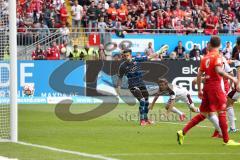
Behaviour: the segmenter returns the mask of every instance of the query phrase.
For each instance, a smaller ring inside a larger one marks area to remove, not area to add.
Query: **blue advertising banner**
[[[23,96],[22,90],[25,85],[34,85],[35,90],[34,95],[34,96],[39,97],[61,97],[66,96],[64,92],[62,93],[56,92],[58,91],[53,90],[49,83],[50,76],[52,75],[55,70],[66,62],[67,61],[18,61],[18,85],[19,97]],[[84,62],[82,61],[78,61],[77,63],[80,63],[80,67],[77,68],[71,71],[67,77],[65,79],[65,84],[78,86],[85,87],[84,78]],[[59,83],[58,80],[59,77],[55,77],[56,79],[54,79],[55,83]],[[84,88],[82,91],[77,94],[80,95],[84,95]],[[75,63],[77,62],[71,61]]]
[[[50,78],[55,71],[60,67],[66,63],[66,61],[18,61],[18,93],[19,103],[26,103],[24,104],[33,103],[46,103],[52,101],[57,102],[51,97],[61,97],[61,99],[64,97],[83,96],[85,92],[85,80],[84,82],[85,65],[83,61],[71,61],[67,68],[70,69],[69,74],[65,77],[61,77],[61,75],[56,76],[52,78],[53,83],[62,83],[58,80],[62,78],[64,79],[64,84],[57,84],[60,86],[68,85],[81,87],[77,93],[67,94],[63,92],[59,92],[53,89],[50,84]],[[9,97],[9,74],[8,76],[9,70],[9,63],[1,62],[0,67],[1,74],[0,75],[0,82],[1,86],[0,89],[1,103],[6,103],[10,100],[5,97]],[[23,87],[27,85],[33,85],[35,89],[34,91],[34,95],[29,96],[23,95]],[[76,67],[76,63],[78,63],[79,67]],[[75,66],[71,69],[71,66]]]
[[[168,45],[169,47],[168,53],[170,53],[174,50],[178,43],[178,41],[182,41],[184,47],[185,47],[186,51],[190,51],[192,50],[194,45],[198,45],[199,49],[204,49],[202,48],[206,47],[207,43],[210,39],[211,36],[201,35],[191,35],[165,34],[127,34],[124,39],[116,36],[117,35],[112,35],[112,42],[116,42],[118,46],[123,41],[130,41],[132,42],[132,46],[131,48],[134,53],[138,52],[143,53],[146,48],[148,47],[148,42],[152,42],[155,51],[157,51],[164,45]],[[222,48],[226,47],[226,42],[230,41],[232,48],[235,44],[236,38],[238,36],[234,35],[220,35],[222,42]],[[119,51],[119,46],[118,48],[117,48],[113,51],[113,55]]]

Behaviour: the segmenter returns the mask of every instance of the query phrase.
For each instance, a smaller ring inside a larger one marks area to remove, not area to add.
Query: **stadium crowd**
[[[164,0],[143,0],[131,1],[123,0],[121,4],[119,1],[113,1],[110,3],[105,2],[104,0],[100,0],[96,6],[95,2],[91,2],[91,7],[86,11],[85,24],[89,21],[88,27],[92,28],[94,23],[89,22],[93,20],[88,15],[92,14],[93,7],[96,20],[95,18],[94,22],[103,18],[105,23],[106,24],[98,25],[98,28],[105,28],[110,30],[115,29],[123,30],[131,33],[134,32],[159,32],[190,33],[199,33],[197,32],[208,34],[229,33],[240,32],[240,27],[239,23],[240,17],[240,0],[212,0],[208,1],[198,0],[172,0],[168,1]],[[81,4],[85,6],[86,9],[86,4]]]
[[[82,26],[89,29],[86,31],[92,31],[92,28],[97,28],[100,30],[124,30],[130,33],[139,32],[158,32],[159,29],[162,32],[191,33],[203,32],[206,34],[227,33],[240,32],[240,0],[161,0],[108,0],[110,1],[100,0],[91,1],[89,0],[72,0],[71,17],[72,15],[72,27],[78,27]],[[36,28],[60,28],[63,24],[67,24],[68,12],[64,0],[19,0],[17,5],[18,19],[18,27],[21,28],[27,27]]]

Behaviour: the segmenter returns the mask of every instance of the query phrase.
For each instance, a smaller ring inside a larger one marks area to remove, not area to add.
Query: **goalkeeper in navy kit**
[[[140,104],[139,108],[140,116],[140,125],[143,126],[148,125],[153,123],[148,118],[148,110],[149,102],[148,100],[149,94],[147,90],[146,86],[143,80],[143,74],[140,65],[137,61],[133,60],[132,55],[132,51],[130,50],[124,50],[122,54],[123,58],[124,61],[121,64],[119,68],[119,78],[117,84],[117,91],[118,95],[121,88],[122,80],[122,79],[124,75],[127,76],[128,80],[128,87],[130,91],[133,95],[138,100]]]

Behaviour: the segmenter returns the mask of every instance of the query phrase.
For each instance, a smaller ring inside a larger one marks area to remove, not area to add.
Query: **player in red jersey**
[[[207,118],[208,118],[210,122],[214,125],[215,129],[215,130],[212,136],[214,138],[222,138],[222,134],[221,129],[219,125],[219,121],[217,115],[214,113],[210,113]],[[229,75],[233,75],[232,69],[228,63],[228,62],[224,56],[222,56],[223,63],[222,68],[225,72],[231,74]],[[225,78],[223,78],[224,86],[225,93],[228,94],[230,89],[230,86],[229,79]],[[193,80],[193,85],[197,84],[197,78]],[[205,78],[207,77],[203,76],[202,79],[203,84],[205,82]],[[220,51],[221,55],[223,54]],[[208,49],[207,47],[207,51],[208,53]],[[228,108],[227,111],[228,113]]]
[[[209,51],[206,56],[205,55],[201,61],[200,68],[198,72],[197,79],[198,89],[199,87],[198,94],[199,98],[203,100],[200,107],[200,113],[191,119],[183,129],[177,132],[178,142],[181,146],[183,143],[184,137],[190,129],[202,121],[205,120],[208,115],[214,112],[217,112],[219,121],[219,125],[221,129],[223,138],[224,144],[230,146],[235,145],[240,146],[240,144],[232,140],[229,140],[228,132],[227,129],[228,129],[226,117],[226,100],[227,102],[226,96],[225,89],[224,91],[223,77],[231,80],[238,85],[238,80],[232,76],[222,70],[223,61],[222,57],[219,53],[219,49],[221,42],[220,38],[217,36],[213,36],[210,41],[210,46]],[[201,85],[202,77],[205,73],[205,81],[203,89]]]

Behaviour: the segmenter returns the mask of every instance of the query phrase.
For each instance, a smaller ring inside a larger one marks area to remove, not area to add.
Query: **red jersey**
[[[204,72],[206,78],[204,87],[207,86],[222,86],[223,84],[223,80],[222,76],[221,76],[215,71],[215,67],[218,66],[223,66],[223,61],[222,57],[219,53],[218,51],[210,51],[206,56],[205,55],[201,61],[200,66],[200,71]]]
[[[190,0],[182,0],[181,2],[180,0],[180,5],[184,7],[186,7],[190,5]]]
[[[193,1],[193,5],[203,6],[202,5],[204,4],[204,0],[193,0],[192,3]]]
[[[59,60],[60,58],[60,52],[58,47],[56,45],[55,47],[49,48],[47,52],[48,52],[47,55],[47,59],[50,60]]]
[[[109,9],[107,11],[108,14],[110,19],[112,19],[114,22],[116,20],[118,13],[116,9],[114,8],[109,7]]]
[[[157,17],[157,27],[159,28],[163,28],[164,24],[164,19],[161,17]]]
[[[66,24],[67,22],[68,12],[67,14],[67,9],[63,4],[62,7],[60,9],[60,18],[62,23]]]
[[[123,22],[127,20],[127,11],[123,9],[119,9],[117,10],[118,16],[120,21]]]
[[[207,55],[202,58],[200,65],[200,71],[204,72],[206,77],[203,90],[203,95],[202,102],[200,107],[200,111],[203,112],[212,112],[221,111],[226,109],[226,103],[227,99],[226,97],[226,93],[224,90],[223,78],[215,71],[215,67],[218,66],[223,66],[223,61],[222,57],[217,50],[213,50],[215,51],[210,51]]]
[[[213,16],[209,16],[206,21],[207,24],[210,24],[216,26],[219,20],[218,17],[215,16],[211,17]],[[205,28],[210,29],[214,29],[215,27],[208,26]]]

